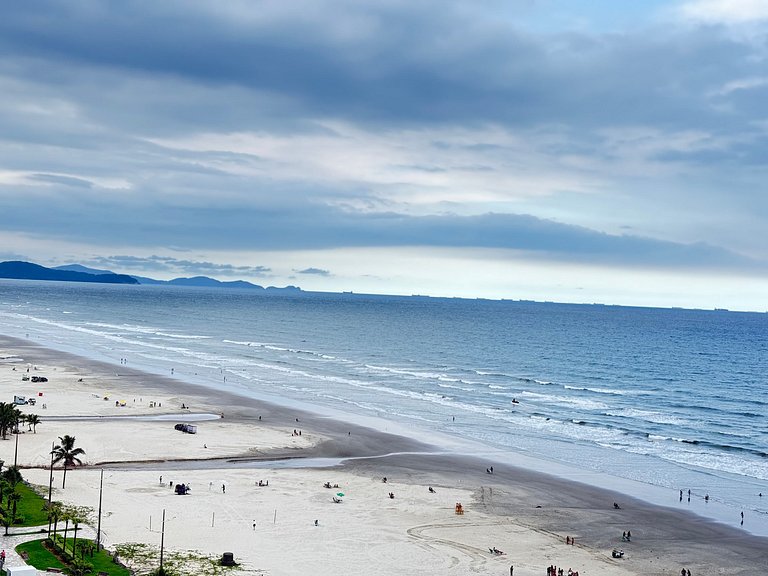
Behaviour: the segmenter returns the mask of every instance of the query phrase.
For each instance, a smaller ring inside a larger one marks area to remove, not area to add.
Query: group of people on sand
[[[569,545],[574,545],[575,543],[575,538],[573,537],[567,536],[566,539],[566,544]]]
[[[554,565],[550,565],[547,569],[547,576],[564,576],[564,572],[563,568],[558,568]],[[578,571],[573,571],[570,567],[567,572],[567,576],[577,576],[579,575]]]
[[[500,555],[505,554],[504,552],[498,549],[494,546],[495,547],[489,548],[489,552],[496,555]]]
[[[339,488],[339,485],[337,484],[333,484],[332,486],[330,482],[325,482],[323,485],[324,488]]]
[[[178,495],[185,495],[189,493],[191,488],[189,484],[186,484],[182,483],[180,484],[176,484],[175,487],[175,493]]]
[[[681,576],[691,576],[691,571],[687,569],[681,569]]]
[[[622,533],[622,541],[630,542],[631,540],[631,531],[627,531]]]
[[[259,480],[257,485],[260,487],[264,487],[269,486],[269,481],[267,480],[265,481]]]

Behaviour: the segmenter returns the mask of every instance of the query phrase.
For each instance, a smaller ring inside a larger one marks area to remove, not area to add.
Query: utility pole
[[[16,431],[15,443],[14,464],[14,469],[15,467],[18,471],[17,463],[18,449],[18,445],[19,433],[18,426],[17,424]]]
[[[96,552],[100,551],[101,547],[101,528],[102,506],[103,480],[103,469],[101,469],[100,480],[99,500],[98,517],[97,529]]]
[[[50,471],[49,488],[48,497],[48,508],[50,509],[51,505],[52,495],[53,469],[54,461],[54,456],[55,442],[52,442],[51,458]]]
[[[165,516],[165,509],[163,509],[162,517],[161,534],[160,558],[160,574],[163,575],[163,562],[164,542],[164,538]]]

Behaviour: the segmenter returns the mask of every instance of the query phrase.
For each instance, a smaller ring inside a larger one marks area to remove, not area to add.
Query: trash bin
[[[235,566],[234,556],[232,552],[224,552],[221,561],[221,565],[224,566]]]

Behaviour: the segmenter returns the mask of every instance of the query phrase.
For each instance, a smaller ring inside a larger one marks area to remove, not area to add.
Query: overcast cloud
[[[459,260],[469,252],[502,275],[517,263],[599,267],[605,275],[626,270],[684,271],[712,278],[732,275],[768,279],[768,194],[764,193],[768,176],[768,9],[754,0],[651,1],[621,8],[626,3],[549,0],[421,1],[169,1],[8,3],[0,23],[0,227],[5,253],[52,265],[76,261],[138,274],[177,273],[288,282],[297,273],[310,289],[358,290],[356,275],[341,270],[339,254],[369,262],[376,251],[451,249]],[[375,274],[382,291],[421,292],[421,270],[412,274],[392,256]],[[479,296],[519,296],[512,274],[506,286]]]

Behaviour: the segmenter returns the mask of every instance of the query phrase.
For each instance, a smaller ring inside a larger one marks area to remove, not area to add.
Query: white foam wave
[[[602,394],[617,395],[625,395],[628,393],[626,391],[617,389],[599,388],[595,388],[583,386],[578,386],[564,385],[563,387],[568,390],[585,391]]]
[[[90,326],[104,328],[118,333],[118,334],[126,332],[139,334],[154,335],[168,338],[196,340],[197,339],[210,339],[210,336],[187,334],[179,334],[164,331],[162,328],[146,326],[142,326],[127,324],[117,325],[108,323],[96,322],[86,322],[84,326]]]
[[[442,388],[452,389],[463,390],[461,391],[471,392],[475,391],[475,388],[469,387],[457,386],[449,384],[443,383],[439,383],[438,386]]]
[[[561,406],[574,407],[591,410],[603,410],[608,409],[608,406],[602,402],[583,398],[578,398],[555,395],[535,393],[527,391],[523,391],[518,396],[527,398],[535,402],[559,405]]]
[[[607,411],[605,414],[609,416],[630,418],[642,420],[649,422],[658,424],[683,425],[689,424],[689,421],[681,417],[656,411],[643,410],[634,408],[623,408],[625,409]]]

